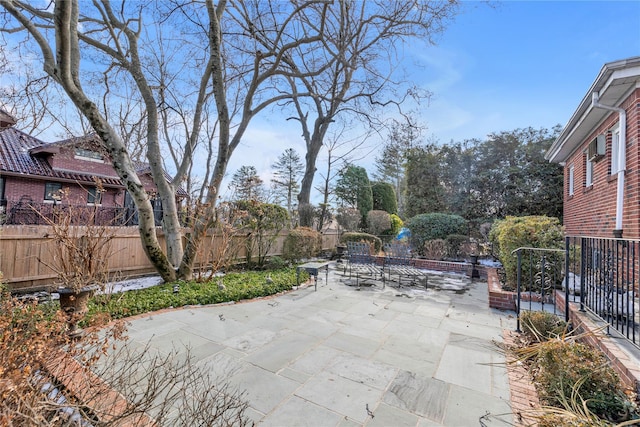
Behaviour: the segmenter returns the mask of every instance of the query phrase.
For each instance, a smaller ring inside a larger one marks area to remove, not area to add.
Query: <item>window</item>
[[[93,187],[88,189],[87,199],[87,203],[90,204],[94,204],[96,205],[101,204],[101,197],[102,193],[95,187]]]
[[[75,157],[80,159],[92,161],[97,162],[103,162],[103,155],[98,152],[91,150],[80,148],[75,148]]]
[[[45,184],[45,188],[44,201],[60,201],[60,192],[62,189],[62,183],[48,182]]]
[[[569,168],[568,179],[568,190],[569,196],[573,196],[574,194],[574,167],[572,164]]]
[[[593,186],[593,180],[594,162],[590,161],[587,157],[586,161],[585,170],[585,187],[589,187]]]
[[[611,175],[617,174],[619,167],[619,163],[620,137],[620,133],[619,128],[613,130],[612,133],[611,157]]]
[[[4,200],[5,198],[5,181],[4,177],[0,176],[0,200]]]

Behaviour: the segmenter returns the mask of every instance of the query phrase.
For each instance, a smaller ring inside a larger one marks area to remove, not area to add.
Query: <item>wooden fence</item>
[[[55,265],[52,259],[54,253],[50,227],[43,226],[6,225],[0,228],[0,270],[3,276],[3,281],[12,290],[25,291],[45,288],[53,283],[56,274],[50,266]],[[114,236],[111,244],[110,271],[112,277],[126,278],[155,273],[154,268],[145,255],[139,236],[137,227],[113,227]],[[246,250],[244,242],[245,235],[235,235],[230,240],[221,235],[212,234],[207,236],[204,240],[196,260],[196,266],[205,268],[211,264],[211,258],[223,253],[240,261],[246,259]],[[331,250],[336,247],[339,236],[337,232],[327,232],[322,235],[322,250]],[[275,240],[268,253],[269,256],[281,255],[287,232],[283,231]],[[164,234],[159,230],[159,242],[164,245]],[[226,251],[230,246],[237,250]]]

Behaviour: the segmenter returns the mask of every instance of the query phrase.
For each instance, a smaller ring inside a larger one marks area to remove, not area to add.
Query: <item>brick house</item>
[[[560,163],[564,168],[564,223],[566,235],[576,236],[640,238],[640,56],[605,64],[559,136],[547,152],[546,157],[549,161]]]
[[[36,210],[45,214],[51,211],[55,205],[60,203],[61,190],[65,191],[68,203],[98,207],[99,215],[102,221],[113,222],[118,225],[131,225],[138,224],[133,203],[120,179],[111,165],[110,159],[95,135],[69,139],[52,143],[46,143],[15,128],[16,120],[4,111],[0,110],[0,211],[2,221],[7,224],[39,224],[41,219]],[[147,164],[139,164],[138,174],[147,192],[152,195],[157,191]],[[156,222],[161,220],[161,209],[159,201],[152,199],[156,208]],[[184,191],[180,191],[179,196],[184,197]]]

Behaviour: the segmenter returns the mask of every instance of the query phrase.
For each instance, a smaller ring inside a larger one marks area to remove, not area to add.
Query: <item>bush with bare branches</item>
[[[51,238],[50,250],[51,262],[38,258],[39,261],[56,273],[57,278],[55,283],[56,287],[61,287],[77,291],[87,286],[98,286],[103,288],[108,279],[109,265],[109,260],[112,255],[111,244],[115,235],[112,227],[107,224],[96,221],[98,206],[82,204],[70,198],[68,190],[62,189],[59,195],[60,203],[56,204],[50,216],[37,212],[49,227],[50,232],[47,237]],[[98,192],[101,187],[97,180]]]
[[[220,204],[216,209],[216,215],[214,226],[210,228],[198,251],[198,259],[201,260],[194,275],[195,280],[199,282],[206,282],[211,280],[216,272],[223,270],[227,270],[236,260],[241,249],[244,245],[244,235],[240,236],[237,229],[234,225],[246,216],[246,212],[237,209],[230,203],[226,202]],[[197,211],[203,208],[196,208]]]
[[[93,328],[76,340],[71,342],[66,332],[66,319],[54,306],[24,303],[4,292],[0,299],[0,425],[13,426],[57,426],[80,425],[107,426],[201,425],[214,426],[244,426],[250,424],[244,413],[247,407],[243,394],[231,389],[228,384],[199,369],[188,351],[175,350],[166,356],[130,344],[126,339],[124,323],[114,322],[101,329]]]

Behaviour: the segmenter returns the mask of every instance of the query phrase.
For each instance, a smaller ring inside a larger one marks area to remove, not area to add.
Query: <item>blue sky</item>
[[[422,111],[422,116],[434,136],[442,142],[485,137],[488,133],[530,126],[549,128],[558,123],[564,125],[596,77],[604,63],[633,56],[640,55],[640,1],[572,1],[560,2],[542,1],[532,2],[506,1],[492,8],[480,3],[465,3],[465,10],[441,37],[438,46],[424,50],[421,56],[427,66],[423,71],[420,84],[432,91],[434,95],[429,107]]]
[[[640,55],[640,0],[628,1],[510,1],[495,2],[463,1],[461,12],[432,46],[412,40],[404,50],[405,66],[410,82],[430,91],[433,95],[429,103],[423,103],[418,110],[418,116],[427,129],[425,136],[440,143],[485,137],[490,133],[527,127],[548,128],[566,123],[598,74],[604,63]],[[305,150],[299,126],[276,111],[262,113],[252,121],[241,144],[231,158],[227,172],[229,177],[243,165],[254,166],[267,185],[271,177],[271,166],[287,148],[294,148],[303,158]],[[371,176],[375,170],[374,161],[385,137],[374,136],[367,142],[367,149],[359,154],[356,164],[367,168]],[[326,150],[322,150],[317,163],[316,186],[321,179],[319,175],[326,167]],[[205,158],[196,158],[196,168]],[[226,191],[228,177],[221,191]]]
[[[426,135],[442,143],[476,138],[483,139],[490,133],[527,127],[550,128],[557,124],[564,126],[595,79],[604,63],[640,55],[640,1],[537,1],[533,2],[505,1],[488,6],[486,2],[464,2],[462,12],[438,39],[435,46],[411,42],[412,50],[404,50],[410,79],[433,94],[429,103],[420,106],[419,117],[428,128]],[[299,128],[271,117],[261,117],[253,123],[229,168],[230,175],[242,164],[254,165],[265,181],[269,181],[269,166],[287,147],[294,147],[301,155],[304,151]],[[367,168],[371,176],[374,171],[375,151],[356,163]],[[325,153],[321,152],[317,167],[320,172],[326,167],[322,162]],[[372,149],[382,144],[382,139],[374,138],[369,145]],[[320,180],[317,174],[313,184]]]

